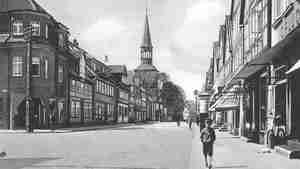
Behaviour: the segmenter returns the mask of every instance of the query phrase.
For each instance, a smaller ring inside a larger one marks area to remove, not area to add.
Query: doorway
[[[300,75],[299,73],[295,73],[295,75],[291,77],[291,83],[290,87],[291,87],[290,91],[291,97],[291,129],[291,137],[294,138],[298,139],[300,142],[300,112],[299,114],[300,108],[300,94],[299,96],[300,88]]]

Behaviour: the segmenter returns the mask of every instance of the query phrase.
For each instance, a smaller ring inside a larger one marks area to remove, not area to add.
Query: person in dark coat
[[[205,160],[205,166],[209,168],[210,169],[212,168],[213,149],[213,147],[216,137],[214,129],[211,126],[212,122],[213,121],[209,119],[205,121],[205,128],[202,129],[200,134],[200,138],[203,146],[203,153]],[[209,161],[208,159],[209,157]]]

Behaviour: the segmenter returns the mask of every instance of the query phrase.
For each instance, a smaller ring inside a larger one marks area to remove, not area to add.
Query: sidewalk
[[[39,129],[35,129],[33,134],[48,133],[65,133],[76,132],[87,131],[96,130],[109,129],[125,127],[133,126],[138,125],[152,124],[155,122],[146,122],[142,123],[123,123],[119,124],[103,125],[87,126],[79,127],[61,128],[54,130],[44,129],[46,130]],[[0,130],[0,134],[25,134],[27,133],[26,130]]]
[[[264,152],[265,146],[253,143],[247,143],[243,141],[239,138],[224,132],[224,133],[217,132],[217,140],[215,144],[214,151],[214,168],[230,169],[232,168],[237,169],[241,169],[245,168],[254,169],[298,169],[300,165],[300,160],[291,160],[278,154],[273,151],[269,153]],[[199,139],[199,129],[196,125],[193,128],[193,133],[192,148],[190,164],[190,169],[204,169],[204,160],[202,154],[202,146]]]

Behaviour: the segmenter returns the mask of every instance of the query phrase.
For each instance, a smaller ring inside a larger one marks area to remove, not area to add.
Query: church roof
[[[136,70],[141,71],[158,71],[156,67],[154,65],[146,64],[142,64],[138,66]]]
[[[153,47],[152,44],[150,30],[149,23],[148,14],[146,13],[145,23],[144,28],[144,33],[142,41],[142,43],[141,47]]]
[[[34,0],[0,0],[0,12],[7,12],[17,10],[29,10],[42,13],[50,15],[49,14],[44,8],[43,8]]]

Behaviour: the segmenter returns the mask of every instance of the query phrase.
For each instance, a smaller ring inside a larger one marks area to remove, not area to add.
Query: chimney
[[[105,55],[104,58],[104,62],[107,63],[109,62],[109,59],[107,55]]]
[[[77,39],[73,39],[73,43],[77,48],[79,45],[79,41],[78,43]]]

